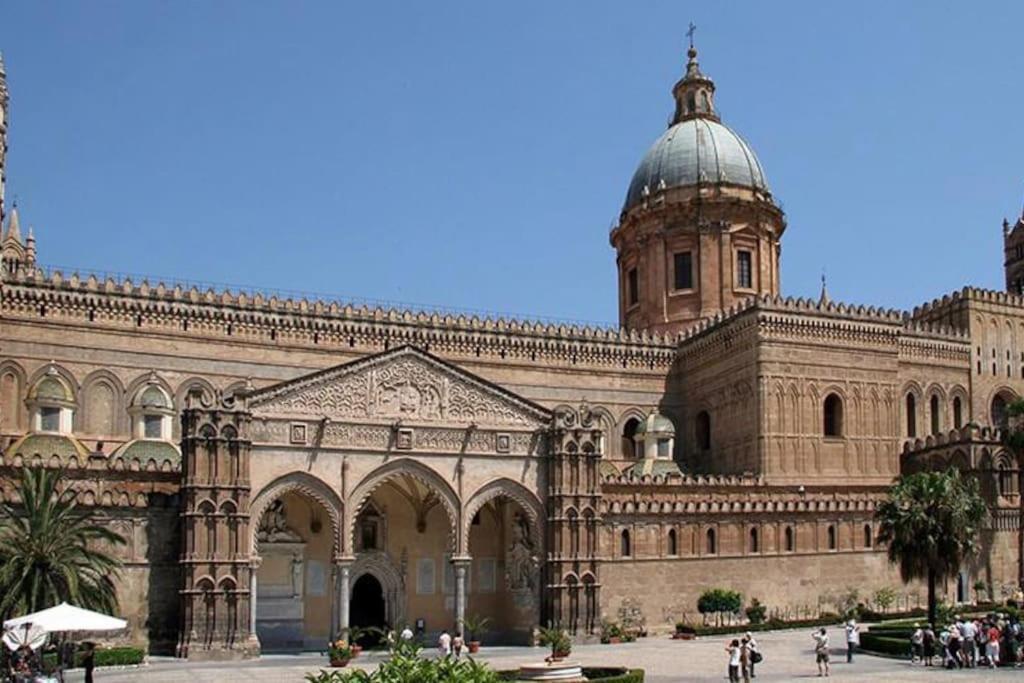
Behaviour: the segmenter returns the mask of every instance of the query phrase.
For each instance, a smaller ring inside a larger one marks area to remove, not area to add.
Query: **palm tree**
[[[126,544],[125,538],[109,529],[92,523],[86,513],[76,505],[76,492],[69,487],[57,490],[62,472],[38,468],[23,468],[18,489],[21,505],[4,504],[0,524],[0,615],[5,619],[14,615],[34,612],[65,601],[87,609],[112,613],[118,605],[114,581],[122,564],[103,548]]]
[[[899,565],[903,582],[926,578],[928,589],[928,618],[931,623],[936,623],[936,584],[960,571],[961,564],[977,552],[976,536],[987,514],[987,508],[979,492],[978,482],[975,478],[963,479],[956,468],[941,472],[924,472],[901,476],[889,490],[888,499],[879,506],[875,516],[880,524],[878,541],[888,545],[889,562]]]

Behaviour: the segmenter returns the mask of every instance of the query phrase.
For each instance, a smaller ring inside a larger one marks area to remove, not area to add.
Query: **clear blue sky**
[[[1001,219],[1019,214],[1024,196],[1023,3],[621,2],[152,2],[6,2],[0,14],[0,39],[12,97],[8,197],[18,196],[23,224],[34,224],[43,263],[603,322],[616,320],[614,254],[607,241],[635,165],[664,127],[672,106],[669,90],[683,68],[686,25],[694,20],[703,69],[716,80],[723,119],[752,143],[789,218],[783,249],[783,293],[816,297],[823,267],[834,299],[905,308],[963,286],[1002,287]]]

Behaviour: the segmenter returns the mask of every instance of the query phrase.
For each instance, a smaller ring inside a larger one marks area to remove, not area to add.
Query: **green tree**
[[[977,553],[976,537],[987,514],[986,506],[980,495],[977,479],[963,479],[956,468],[941,472],[924,472],[901,476],[889,490],[888,496],[875,513],[880,525],[879,541],[887,544],[890,563],[898,564],[903,582],[921,579],[928,581],[928,620],[936,624],[936,583],[956,574],[966,559]]]
[[[115,532],[91,522],[87,513],[76,505],[76,492],[69,488],[58,489],[61,471],[23,467],[17,490],[21,503],[17,505],[4,504],[0,524],[0,616],[6,618],[51,607],[63,601],[88,609],[109,613],[116,611],[117,599],[114,582],[122,563],[103,548],[125,544],[125,539]]]

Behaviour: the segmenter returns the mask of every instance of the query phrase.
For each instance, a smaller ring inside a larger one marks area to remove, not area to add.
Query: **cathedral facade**
[[[906,312],[834,303],[823,289],[819,300],[787,299],[780,294],[781,241],[787,224],[753,149],[719,119],[713,81],[701,71],[692,46],[685,73],[672,91],[676,106],[668,129],[642,158],[609,241],[618,254],[620,328],[606,329],[380,308],[52,270],[41,264],[33,231],[3,201],[9,94],[0,62],[0,222],[3,228],[0,291],[0,496],[11,502],[22,465],[59,468],[91,513],[127,538],[117,590],[131,640],[193,659],[223,659],[315,647],[347,627],[409,624],[429,634],[461,627],[468,617],[489,616],[492,640],[526,642],[537,625],[560,624],[583,640],[600,632],[602,621],[641,620],[653,632],[696,617],[696,599],[708,587],[734,588],[785,617],[831,610],[829,599],[854,587],[864,597],[885,586],[907,592],[876,541],[875,508],[900,472],[953,466],[979,477],[990,508],[980,555],[943,588],[949,601],[971,600],[973,583],[983,580],[997,597],[1015,590],[1022,578],[1020,464],[1000,441],[1008,404],[1024,393],[1024,218],[1004,226],[1007,292],[967,288]]]

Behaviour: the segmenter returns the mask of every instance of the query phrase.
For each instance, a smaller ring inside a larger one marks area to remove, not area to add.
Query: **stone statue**
[[[263,542],[302,542],[301,537],[289,528],[287,524],[285,509],[282,501],[278,500],[273,502],[260,519],[260,525],[257,532],[257,540]]]
[[[506,554],[506,579],[510,590],[531,591],[536,588],[539,563],[530,535],[528,520],[521,514],[517,513],[514,520],[513,529],[513,541]]]
[[[294,553],[292,557],[291,566],[291,578],[293,598],[299,597],[302,592],[303,559],[300,553]]]

